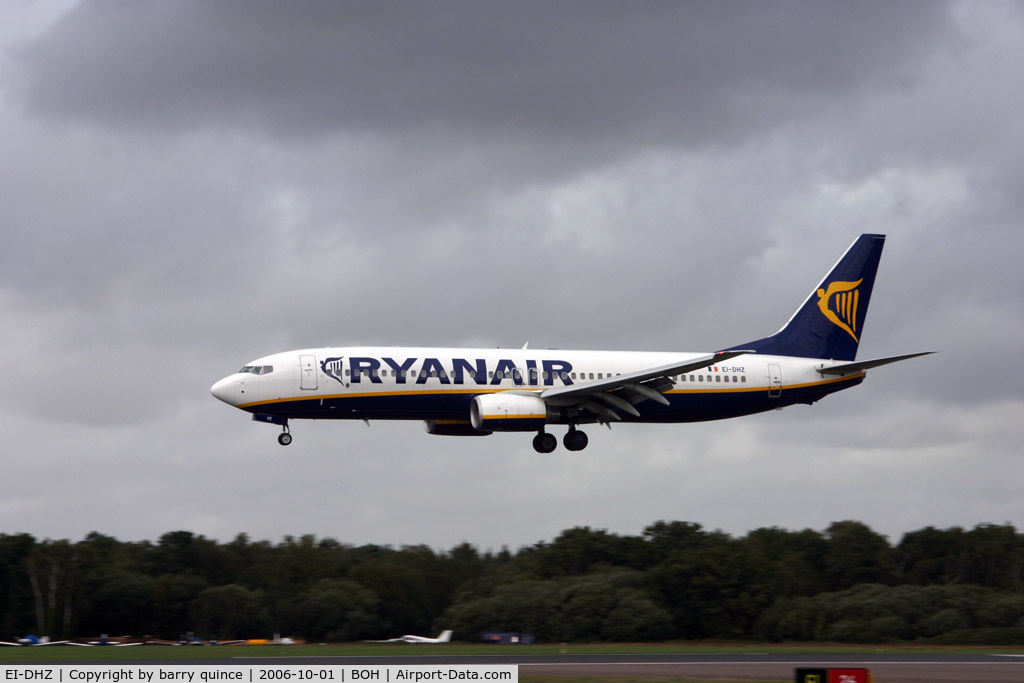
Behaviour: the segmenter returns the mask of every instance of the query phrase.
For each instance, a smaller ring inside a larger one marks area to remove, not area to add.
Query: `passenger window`
[[[704,376],[700,375],[702,376],[698,376],[699,381],[702,382],[704,381]]]
[[[720,375],[716,375],[715,377],[715,381],[717,382],[721,382],[721,377]]]
[[[746,383],[747,379],[745,375],[741,377],[741,383]]]

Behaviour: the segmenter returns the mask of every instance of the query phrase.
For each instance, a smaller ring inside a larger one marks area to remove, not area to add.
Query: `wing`
[[[753,352],[745,350],[735,350],[713,353],[683,362],[671,364],[584,383],[549,389],[540,393],[540,397],[546,402],[558,407],[576,407],[591,414],[601,423],[621,420],[617,409],[639,418],[641,412],[634,406],[648,399],[667,405],[669,401],[662,394],[674,386],[673,376],[690,372],[723,362],[737,356]]]

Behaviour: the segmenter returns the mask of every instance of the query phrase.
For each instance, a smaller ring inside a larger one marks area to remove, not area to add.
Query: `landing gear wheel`
[[[533,446],[536,451],[540,453],[550,453],[554,451],[557,446],[557,439],[554,435],[542,432],[533,438]]]
[[[588,436],[583,432],[575,429],[570,429],[563,439],[563,443],[566,449],[570,451],[579,451],[585,449],[589,442]]]
[[[287,432],[282,432],[278,437],[278,441],[280,445],[285,446],[289,445],[292,441],[292,436]]]

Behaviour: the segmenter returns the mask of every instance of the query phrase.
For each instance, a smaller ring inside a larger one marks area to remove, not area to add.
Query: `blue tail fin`
[[[750,349],[762,354],[806,357],[850,361],[855,360],[885,239],[885,235],[865,234],[858,238],[780,331],[769,337],[732,347],[723,350]]]

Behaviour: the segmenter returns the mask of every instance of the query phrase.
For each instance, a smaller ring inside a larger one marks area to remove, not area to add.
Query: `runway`
[[[466,664],[517,664],[521,676],[536,674],[682,678],[686,677],[792,680],[797,667],[863,667],[871,670],[877,683],[945,683],[950,682],[995,683],[1018,683],[1024,680],[1024,657],[992,654],[925,654],[911,653],[889,654],[683,654],[587,655],[583,654],[519,655],[512,652],[506,654],[486,655],[335,656],[221,657],[172,658],[134,662],[138,664],[191,665],[298,665],[391,666]],[[124,660],[78,662],[82,664],[125,664]]]
[[[437,656],[312,658],[291,659],[291,663],[343,664],[347,665],[474,664],[518,664],[520,675],[540,674],[603,676],[677,677],[794,680],[794,669],[801,667],[863,667],[871,670],[877,683],[934,683],[955,682],[990,683],[1019,683],[1024,680],[1024,657],[993,655],[953,655],[908,653],[880,655],[862,654],[818,654],[796,655],[785,654],[699,655],[672,654],[610,655],[547,655]],[[235,659],[235,663],[262,664],[284,663],[276,658]]]

